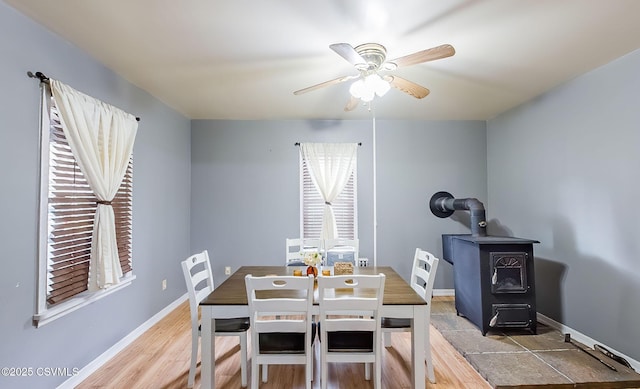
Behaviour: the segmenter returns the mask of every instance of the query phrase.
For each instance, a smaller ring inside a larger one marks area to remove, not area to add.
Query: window
[[[301,237],[320,239],[324,204],[322,196],[314,184],[310,174],[308,164],[301,152],[300,159],[301,201]],[[332,207],[335,215],[338,232],[338,237],[348,239],[357,239],[357,165],[356,165],[344,189],[332,203]]]
[[[40,192],[39,279],[37,312],[34,316],[35,325],[40,326],[129,284],[133,280],[132,269],[132,158],[130,158],[126,173],[117,195],[111,203],[114,211],[119,261],[123,274],[123,282],[111,288],[94,292],[88,292],[89,266],[94,218],[97,206],[97,199],[90,188],[73,155],[63,132],[55,102],[51,95],[49,87],[43,84],[41,131],[41,185]]]

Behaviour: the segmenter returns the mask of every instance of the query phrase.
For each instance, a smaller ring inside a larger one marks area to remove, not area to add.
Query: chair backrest
[[[350,345],[349,339],[341,339],[338,346],[332,340],[330,332],[349,332],[358,333],[371,332],[373,342],[363,347],[375,354],[377,348],[380,343],[381,326],[380,311],[382,306],[385,280],[385,274],[376,275],[355,275],[323,276],[318,277],[318,287],[321,337],[321,342],[326,341],[328,351],[357,351],[354,345],[361,344],[355,335],[351,338],[355,341]]]
[[[311,346],[312,326],[312,314],[314,282],[313,276],[304,277],[286,276],[271,276],[255,277],[248,274],[245,278],[245,283],[253,338],[252,347],[258,347],[258,353],[262,353],[260,335],[270,333],[286,334],[297,333],[304,334],[304,343],[296,342],[303,351]],[[280,338],[280,344],[284,340],[293,339],[293,337]],[[294,350],[277,350],[281,353]]]
[[[325,257],[326,259],[325,264],[332,267],[335,262],[351,262],[355,266],[359,266],[359,239],[348,239],[336,238],[334,239],[327,239],[324,241]]]
[[[198,311],[199,303],[213,291],[214,287],[214,282],[207,250],[189,257],[181,263],[189,297],[192,325],[198,323]]]
[[[410,281],[411,286],[425,301],[429,302],[431,301],[436,272],[438,267],[439,259],[430,253],[419,248],[416,248],[412,269]],[[427,305],[430,307],[431,303]]]
[[[303,251],[314,251],[321,252],[322,248],[322,239],[304,238],[286,238],[285,243],[286,246],[285,251],[286,255],[285,266],[304,266],[303,257]]]

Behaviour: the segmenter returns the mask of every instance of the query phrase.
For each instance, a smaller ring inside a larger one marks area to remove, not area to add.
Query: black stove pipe
[[[445,218],[451,216],[455,210],[469,210],[471,218],[471,230],[472,236],[487,236],[486,229],[487,224],[486,220],[484,204],[475,198],[455,199],[449,192],[437,192],[431,197],[429,205],[433,214],[441,218]]]

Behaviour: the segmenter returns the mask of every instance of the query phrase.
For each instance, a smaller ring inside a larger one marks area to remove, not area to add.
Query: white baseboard
[[[188,294],[185,294],[176,300],[146,321],[95,359],[80,370],[78,374],[70,378],[57,387],[57,389],[72,389],[78,385],[101,367],[117,354],[129,345],[141,335],[150,328],[188,299]]]
[[[454,296],[455,294],[455,290],[453,289],[433,289],[432,294],[434,296]]]
[[[537,320],[542,323],[563,333],[570,333],[571,338],[591,348],[593,348],[595,344],[600,344],[612,352],[622,357],[627,360],[634,370],[640,371],[640,362],[618,351],[613,348],[583,334],[575,330],[574,329],[556,321],[538,312],[537,315]]]

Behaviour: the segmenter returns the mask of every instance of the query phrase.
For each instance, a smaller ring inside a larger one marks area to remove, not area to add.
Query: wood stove
[[[471,214],[471,234],[446,234],[442,236],[443,244],[443,259],[453,265],[456,310],[458,314],[466,317],[480,329],[484,336],[491,328],[528,328],[533,333],[537,333],[533,245],[539,241],[512,237],[487,236],[484,205],[475,198],[455,199],[448,192],[438,192],[431,197],[430,206],[432,213],[440,218],[449,217],[455,210],[469,210]]]
[[[480,329],[484,336],[492,328],[527,328],[536,334],[536,311],[533,246],[538,241],[527,239],[491,236],[475,237],[471,235],[445,235],[441,236],[443,241],[443,259],[452,264],[454,268],[455,305],[457,313],[466,317]]]

